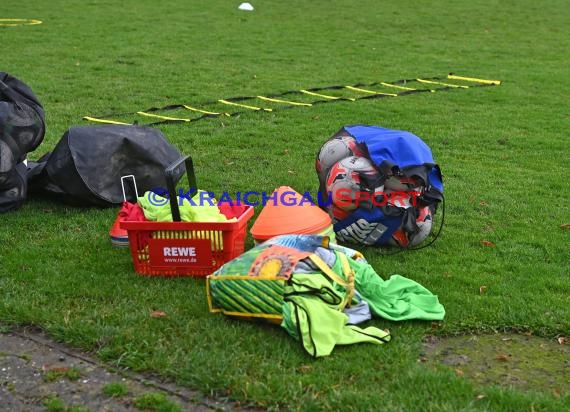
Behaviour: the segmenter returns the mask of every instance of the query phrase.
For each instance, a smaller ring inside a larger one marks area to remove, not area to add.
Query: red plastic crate
[[[247,207],[243,214],[233,222],[218,222],[212,223],[190,222],[154,222],[124,221],[120,223],[121,227],[127,230],[129,237],[129,244],[135,271],[140,274],[154,276],[188,276],[205,277],[213,272],[221,266],[244,252],[244,247],[248,220],[254,215],[254,209],[251,205]]]

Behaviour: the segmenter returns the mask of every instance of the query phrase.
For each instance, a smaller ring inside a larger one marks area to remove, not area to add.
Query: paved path
[[[0,333],[0,410],[13,412],[26,411],[46,411],[46,399],[57,397],[70,410],[75,407],[82,411],[139,411],[134,404],[134,399],[142,395],[152,393],[163,393],[169,401],[178,405],[182,411],[194,411],[201,412],[227,410],[233,409],[231,405],[203,398],[199,393],[173,385],[148,379],[139,375],[121,372],[112,372],[87,355],[71,349],[50,340],[43,334],[35,331],[24,330]],[[104,386],[113,382],[122,383],[128,390],[127,395],[115,397],[106,395],[103,391]]]

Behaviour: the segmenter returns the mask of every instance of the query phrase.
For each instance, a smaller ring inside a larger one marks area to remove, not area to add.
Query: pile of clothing
[[[317,357],[330,355],[335,346],[364,342],[383,344],[391,339],[390,332],[374,326],[363,327],[357,326],[375,316],[394,321],[414,319],[425,320],[443,320],[446,311],[435,295],[417,282],[399,275],[393,275],[387,280],[383,280],[359,252],[330,242],[328,237],[313,235],[285,235],[275,237],[253,248],[224,265],[207,278],[207,297],[210,311],[247,319],[262,319],[279,324],[293,337],[301,342],[305,350],[311,355]]]

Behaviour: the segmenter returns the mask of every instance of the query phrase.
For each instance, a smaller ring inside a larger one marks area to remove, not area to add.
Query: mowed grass
[[[456,74],[503,81],[502,86],[420,94],[398,98],[324,104],[313,107],[204,120],[195,123],[159,126],[170,141],[194,159],[199,186],[216,192],[269,191],[286,184],[300,192],[317,190],[314,155],[322,143],[345,124],[371,124],[411,131],[428,142],[444,174],[446,213],[443,234],[431,248],[388,256],[368,247],[360,249],[382,277],[397,273],[418,281],[439,296],[447,311],[444,323],[372,321],[373,325],[391,329],[394,339],[384,346],[362,344],[336,348],[331,356],[314,360],[281,328],[229,319],[208,313],[203,280],[187,278],[145,278],[135,274],[128,250],[112,249],[107,235],[117,209],[82,209],[33,197],[19,211],[3,215],[0,233],[0,322],[5,325],[38,325],[56,339],[91,352],[112,365],[155,374],[214,396],[268,409],[307,410],[568,410],[570,397],[544,387],[523,394],[515,388],[477,387],[448,368],[431,368],[418,361],[424,336],[515,330],[551,338],[570,335],[569,231],[560,226],[570,223],[568,161],[570,155],[567,70],[569,9],[564,1],[533,2],[529,1],[416,2],[413,6],[394,1],[323,1],[253,2],[254,12],[237,11],[238,2],[220,1],[78,1],[22,2],[3,0],[0,18],[42,19],[43,25],[0,28],[3,45],[1,69],[23,80],[34,90],[46,109],[47,136],[31,160],[51,150],[68,127],[87,124],[82,116],[135,111],[177,103],[194,105],[226,97],[275,93],[294,89]],[[167,313],[165,318],[150,317],[154,309]]]

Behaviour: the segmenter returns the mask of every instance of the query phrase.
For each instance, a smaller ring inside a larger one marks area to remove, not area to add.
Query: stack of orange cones
[[[109,234],[112,246],[119,247],[125,247],[129,246],[128,232],[120,227],[121,216],[120,218],[119,214],[111,227]]]
[[[272,198],[267,201],[252,227],[250,232],[256,243],[261,243],[275,236],[287,234],[308,234],[329,236],[333,242],[335,240],[331,217],[317,205],[310,202],[292,188],[287,186],[282,186],[274,190]]]

